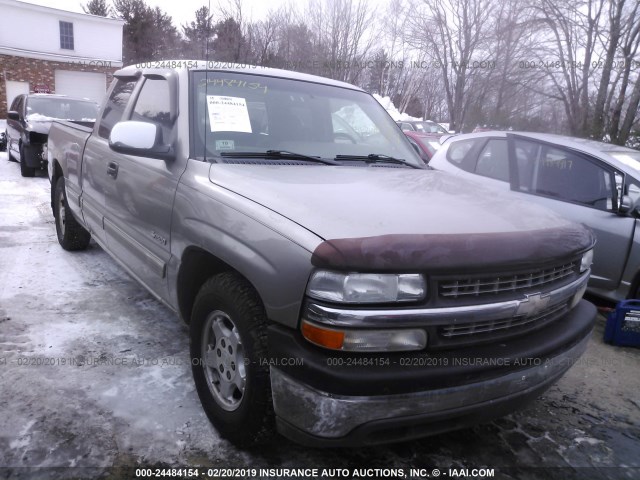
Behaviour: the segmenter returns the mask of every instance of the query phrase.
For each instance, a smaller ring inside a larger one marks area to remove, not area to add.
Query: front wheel
[[[24,146],[20,145],[19,149],[20,159],[19,157],[20,167],[22,177],[34,177],[36,168],[27,166],[23,147]]]
[[[239,447],[246,447],[264,443],[274,433],[274,418],[267,353],[266,313],[259,297],[251,285],[238,274],[228,272],[211,277],[202,287],[195,300],[190,328],[192,370],[197,391],[206,414],[221,435]]]
[[[64,177],[62,176],[56,181],[54,195],[54,214],[56,226],[57,237],[59,242],[63,249],[70,251],[82,250],[86,249],[90,241],[90,233],[74,218],[73,214],[68,208]]]

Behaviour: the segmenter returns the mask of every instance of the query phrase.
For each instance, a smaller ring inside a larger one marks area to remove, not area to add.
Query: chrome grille
[[[464,297],[494,295],[507,292],[514,292],[546,286],[571,276],[578,272],[578,260],[552,267],[518,274],[503,275],[490,277],[472,278],[444,279],[439,282],[439,293],[441,297],[453,299]]]
[[[521,327],[532,327],[536,324],[541,325],[550,321],[565,313],[569,308],[569,302],[563,302],[547,308],[536,315],[530,316],[519,316],[491,321],[473,322],[455,325],[444,326],[439,328],[440,335],[446,338],[451,338],[477,334],[488,333],[494,332],[498,330],[513,329]]]

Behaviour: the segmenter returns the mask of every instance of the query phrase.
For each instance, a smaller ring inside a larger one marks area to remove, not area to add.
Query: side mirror
[[[109,138],[109,145],[111,149],[117,152],[127,154],[146,157],[164,159],[174,159],[174,152],[170,145],[163,144],[162,137],[162,129],[153,123],[134,121],[123,121],[116,123],[112,129]]]
[[[10,120],[19,121],[19,113],[16,111],[8,111],[7,116],[8,119]]]
[[[626,214],[630,212],[634,209],[634,203],[630,196],[624,194],[621,198],[618,210],[618,212],[622,214]]]

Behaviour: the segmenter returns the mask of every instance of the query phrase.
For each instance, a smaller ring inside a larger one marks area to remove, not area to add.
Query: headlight
[[[385,274],[341,273],[319,270],[312,275],[307,288],[307,295],[313,298],[342,303],[374,303],[407,302],[416,301],[425,298],[426,292],[426,284],[423,276],[419,274]]]
[[[580,269],[580,273],[584,272],[590,268],[593,262],[593,249],[590,250],[584,253],[581,259]]]

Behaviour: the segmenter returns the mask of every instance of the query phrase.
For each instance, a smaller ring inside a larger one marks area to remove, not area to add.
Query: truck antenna
[[[209,40],[211,21],[211,0],[208,0],[208,16],[206,20],[206,34],[204,39],[205,43],[205,98],[204,115],[205,119],[203,137],[203,153],[204,161],[207,162],[207,133],[208,111],[208,92],[209,76],[208,78],[209,70]]]

